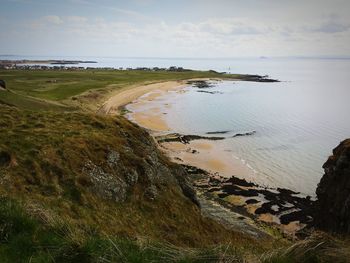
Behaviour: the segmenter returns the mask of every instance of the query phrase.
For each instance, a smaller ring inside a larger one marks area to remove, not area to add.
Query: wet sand
[[[158,91],[148,97],[148,101],[151,101],[164,94],[164,92],[177,89],[180,93],[183,87],[188,86],[187,82],[192,81],[196,81],[200,80],[205,81],[207,80],[220,81],[220,79],[198,78],[194,78],[196,79],[192,79],[173,81],[166,81],[155,83],[144,84],[142,85],[138,84],[126,87],[115,91],[107,101],[105,101],[101,108],[98,111],[105,114],[119,114],[119,108],[128,104],[134,101],[139,98],[143,95],[153,91]]]
[[[141,96],[147,93],[155,90],[162,91],[167,91],[179,88],[184,87],[186,81],[166,81],[168,82],[163,82],[145,85],[136,85],[132,86],[119,90],[110,97],[103,105],[99,111],[108,114],[117,114],[120,107],[125,105],[135,100]],[[154,100],[158,95],[154,94],[147,100]]]
[[[226,152],[217,142],[203,139],[202,140],[190,141],[187,145],[180,142],[169,142],[159,143],[160,147],[171,160],[177,163],[189,165],[197,167],[212,173],[216,173],[229,178],[233,175],[239,175],[248,178],[254,177],[254,172],[245,165],[238,159],[233,157],[230,153]],[[142,91],[149,91],[133,101],[125,107],[131,112],[126,115],[129,119],[150,131],[151,135],[155,136],[164,133],[172,131],[164,117],[167,109],[171,108],[171,104],[162,102],[162,97],[171,90],[181,94],[186,86],[181,82],[167,82],[162,84],[156,84],[148,85],[147,88],[141,87]],[[119,105],[122,99],[117,96],[107,103],[110,104],[115,103],[118,99]],[[121,94],[125,95],[126,93]]]
[[[190,141],[187,145],[179,142],[171,142],[161,143],[160,145],[163,150],[173,161],[178,163],[183,164],[194,166],[202,169],[212,173],[217,173],[221,175],[229,178],[233,175],[247,176],[252,176],[252,170],[245,166],[238,160],[234,158],[220,147],[217,142],[212,141],[203,139],[203,140]]]

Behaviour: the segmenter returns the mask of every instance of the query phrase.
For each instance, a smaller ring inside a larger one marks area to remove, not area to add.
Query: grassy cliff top
[[[127,70],[107,70],[95,69],[93,70],[83,70],[79,71],[73,70],[0,70],[0,79],[5,80],[8,91],[10,92],[0,91],[0,102],[11,105],[32,110],[74,110],[79,105],[74,101],[80,96],[85,94],[88,99],[88,103],[96,103],[102,99],[106,98],[106,94],[128,86],[139,84],[145,84],[173,80],[180,80],[196,78],[226,78],[245,79],[248,75],[228,74],[223,74],[212,71],[185,71],[181,72],[161,71]]]

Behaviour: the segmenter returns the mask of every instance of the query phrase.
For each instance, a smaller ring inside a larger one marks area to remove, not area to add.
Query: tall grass
[[[350,244],[349,240],[342,239],[331,236],[331,235],[320,232],[314,232],[312,235],[304,240],[299,241],[288,247],[275,250],[264,254],[261,258],[261,262],[266,263],[345,263],[350,262]]]
[[[64,222],[55,215],[35,204],[23,205],[16,201],[3,197],[0,200],[0,262],[8,263],[19,262],[85,262],[90,263],[94,262],[109,263],[115,262],[128,263],[155,262],[154,263],[168,262],[181,263],[218,262],[224,263],[243,262],[242,255],[230,246],[218,246],[206,249],[194,248],[183,248],[167,243],[152,242],[146,239],[137,239],[133,240],[125,238],[100,236],[96,232],[87,230],[83,233],[79,230],[72,228],[69,222]]]

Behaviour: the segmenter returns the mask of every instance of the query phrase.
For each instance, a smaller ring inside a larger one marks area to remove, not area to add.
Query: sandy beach
[[[184,81],[169,81],[151,84],[139,85],[127,87],[121,90],[119,90],[110,97],[103,105],[100,110],[102,112],[108,114],[117,114],[120,107],[125,105],[135,100],[141,96],[145,94],[155,90],[162,91],[167,91],[183,87],[187,81],[183,80]],[[151,97],[150,100],[155,99]]]
[[[172,91],[179,93],[183,92],[187,81],[169,81],[165,82],[139,86],[137,87],[130,87],[113,95],[109,100],[104,103],[103,107],[103,112],[110,114],[117,114],[121,106],[127,105],[128,112],[126,117],[144,128],[148,129],[151,135],[156,136],[160,134],[168,133],[172,131],[164,117],[166,113],[165,110],[171,108],[171,104],[164,103],[161,99],[167,92]],[[217,173],[227,177],[234,175],[240,175],[249,178],[255,177],[253,171],[243,164],[240,160],[233,158],[233,156],[219,147],[217,142],[203,139],[189,142],[187,145],[179,142],[174,142],[158,143],[161,150],[173,161],[177,163],[191,165],[208,171],[212,173]]]
[[[100,111],[106,114],[118,114],[119,108],[128,104],[131,111],[127,116],[132,121],[149,130],[152,135],[156,135],[160,133],[168,132],[171,130],[164,118],[164,114],[159,106],[149,108],[145,107],[151,102],[153,102],[169,91],[173,91],[182,92],[188,80],[181,81],[169,81],[138,86],[131,86],[121,90],[112,95],[101,107]],[[213,141],[204,140],[190,142],[186,145],[178,142],[164,143],[160,144],[160,149],[168,155],[174,162],[196,166],[200,168],[214,173],[218,173],[228,177],[234,174],[248,174],[252,172],[246,167],[226,153],[221,150]],[[167,109],[172,105],[162,105]]]
[[[219,180],[229,180],[234,176],[248,181],[253,181],[256,176],[256,171],[246,165],[238,158],[233,155],[229,150],[225,150],[225,146],[218,140],[214,140],[203,138],[186,141],[182,141],[160,140],[161,137],[173,136],[177,129],[172,129],[166,119],[167,110],[174,106],[168,96],[173,96],[168,92],[179,93],[186,92],[185,87],[188,87],[187,81],[169,81],[165,82],[146,85],[129,87],[113,95],[103,106],[103,112],[107,114],[118,114],[121,106],[125,106],[127,112],[125,116],[130,120],[148,130],[158,144],[160,150],[174,162],[199,168],[208,172],[214,177],[222,178]],[[239,189],[248,191],[246,196],[232,194],[222,198],[227,202],[236,207],[245,207],[247,213],[256,216],[257,220],[270,224],[277,224],[280,229],[286,234],[293,235],[295,231],[304,227],[305,225],[299,222],[291,222],[287,224],[281,224],[279,216],[268,212],[256,215],[255,212],[259,207],[261,209],[262,204],[268,202],[263,195],[254,196],[256,202],[247,204],[247,200],[253,198],[248,195],[252,192],[264,189],[258,186],[244,187],[246,186],[238,186]],[[223,191],[217,190],[213,195],[217,195]],[[207,186],[209,190],[211,186]]]

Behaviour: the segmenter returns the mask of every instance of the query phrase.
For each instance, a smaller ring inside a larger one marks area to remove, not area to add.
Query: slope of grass
[[[0,110],[0,125],[3,129],[0,135],[0,194],[27,204],[34,204],[47,214],[54,214],[73,229],[75,239],[82,243],[92,233],[102,237],[134,238],[139,236],[158,241],[167,242],[178,246],[191,247],[209,247],[219,243],[224,244],[230,243],[239,251],[252,248],[257,251],[270,246],[269,240],[262,244],[233,231],[229,231],[213,221],[203,218],[198,207],[185,197],[176,185],[163,183],[158,186],[159,198],[150,201],[143,193],[148,185],[140,172],[139,183],[129,191],[125,203],[102,199],[89,189],[90,181],[83,172],[84,164],[89,160],[107,170],[106,154],[112,149],[120,153],[120,161],[125,169],[133,168],[137,169],[139,162],[150,154],[149,144],[152,140],[145,131],[121,117],[112,117],[76,112],[37,112],[21,110],[1,105]],[[162,163],[172,166],[164,156],[157,152]]]
[[[350,244],[349,239],[342,238],[323,233],[324,232],[314,232],[313,234],[304,240],[299,241],[287,247],[283,247],[278,249],[267,252],[260,258],[263,263],[334,263],[345,263],[350,262]]]
[[[0,91],[0,103],[7,105],[13,106],[24,109],[31,110],[44,111],[48,110],[59,111],[67,111],[74,110],[74,108],[63,105],[58,104],[29,97],[17,94],[12,92],[6,91]]]
[[[82,239],[76,239],[72,233],[70,226],[56,218],[38,217],[41,211],[36,210],[31,217],[25,210],[33,209],[29,207],[25,207],[19,202],[3,197],[0,200],[0,262],[4,263],[23,262],[109,262],[123,262],[128,263],[151,262],[180,262],[184,263],[207,262],[212,262],[220,260],[230,260],[230,262],[243,262],[240,253],[228,247],[219,246],[211,247],[204,249],[191,249],[178,247],[170,244],[153,242],[143,239],[133,239],[113,237],[103,237],[96,233],[91,232]]]
[[[63,100],[80,94],[89,90],[104,88],[110,84],[114,84],[116,88],[139,83],[150,82],[173,80],[178,80],[194,78],[213,77],[232,78],[234,77],[241,78],[241,75],[225,75],[209,71],[198,71],[170,72],[164,71],[160,72],[150,71],[140,71],[134,70],[128,71],[112,70],[114,71],[100,70],[69,71],[57,71],[53,70],[49,71],[29,70],[0,70],[0,78],[5,80],[9,89],[17,93],[22,95],[57,101]]]

